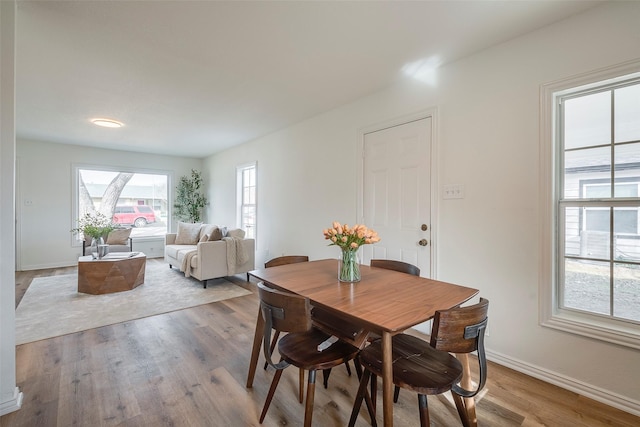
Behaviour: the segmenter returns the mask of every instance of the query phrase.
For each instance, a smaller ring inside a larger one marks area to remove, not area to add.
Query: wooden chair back
[[[436,312],[434,317],[431,338],[431,346],[439,350],[446,351],[452,353],[469,353],[477,350],[480,336],[484,336],[484,330],[486,326],[482,323],[487,320],[488,308],[489,301],[481,297],[479,303],[466,307],[457,307],[447,310]]]
[[[417,266],[401,261],[381,259],[373,259],[369,262],[371,267],[382,268],[392,270],[409,274],[416,276],[420,276],[420,270]]]
[[[261,308],[261,312],[265,323],[263,338],[263,350],[266,361],[265,370],[267,364],[278,370],[286,368],[290,363],[283,361],[276,364],[272,360],[272,355],[278,335],[282,332],[306,332],[312,329],[311,314],[311,307],[309,299],[292,293],[287,293],[267,287],[262,281],[257,284]],[[271,336],[272,330],[275,330],[276,338],[272,341]]]
[[[304,262],[309,262],[309,256],[302,256],[294,255],[292,256],[283,256],[271,259],[265,263],[265,268],[268,268],[283,265]]]
[[[458,385],[452,386],[452,391],[460,396],[467,398],[475,396],[485,385],[487,372],[487,364],[484,346],[484,337],[488,319],[488,309],[489,301],[481,297],[477,304],[465,307],[456,307],[449,310],[437,311],[434,318],[430,343],[435,349],[458,354],[467,354],[477,350],[479,369],[479,382],[475,390],[468,390]],[[465,366],[465,376],[469,376],[468,366]]]
[[[266,286],[262,281],[257,284],[262,313],[266,324],[270,324],[271,328],[276,330],[286,332],[304,332],[310,330],[312,326],[311,315],[311,305],[309,299],[292,293],[283,292]]]

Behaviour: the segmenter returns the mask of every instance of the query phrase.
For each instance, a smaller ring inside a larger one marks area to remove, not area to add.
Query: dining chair
[[[403,261],[382,259],[371,259],[370,264],[371,267],[387,269],[409,274],[416,276],[420,276],[420,269],[414,265]],[[375,375],[371,381],[371,395],[375,397],[377,390],[377,381]],[[382,337],[378,334],[371,333],[369,337],[369,341],[372,342]],[[400,387],[396,386],[394,390],[394,402],[398,401]],[[373,403],[374,407],[376,403],[374,399]],[[360,373],[357,377],[361,378]]]
[[[309,257],[305,255],[288,255],[274,258],[266,262],[265,263],[265,268],[269,268],[284,265],[305,262],[309,262]],[[323,329],[327,330],[332,324],[336,322],[336,319],[320,309],[312,309],[312,316],[314,323],[318,320],[322,322]],[[304,370],[301,369],[299,375],[299,400],[302,404],[304,392]],[[328,386],[328,381],[331,370],[329,369],[323,371],[323,384],[326,389]],[[275,348],[276,343],[279,337],[279,332],[276,330],[271,343],[271,350],[272,352]],[[348,375],[351,376],[351,371],[348,360],[345,365]],[[265,371],[269,365],[266,361],[264,367]],[[359,373],[357,378],[360,378]]]
[[[290,264],[304,262],[308,262],[310,257],[306,256],[294,255],[286,256],[277,257],[265,262],[265,268],[268,268],[277,266]]]
[[[392,338],[393,380],[394,385],[417,392],[420,415],[420,425],[424,427],[430,424],[427,400],[427,395],[435,395],[451,391],[461,421],[464,427],[477,425],[476,413],[469,414],[468,406],[463,399],[471,399],[479,393],[485,385],[487,373],[487,366],[484,345],[484,336],[488,318],[488,299],[481,298],[477,304],[465,307],[455,307],[451,309],[436,312],[429,342],[407,334],[398,334]],[[348,426],[353,426],[360,410],[362,399],[368,397],[367,383],[371,377],[382,375],[382,350],[381,341],[377,340],[360,352],[359,358],[364,370]],[[479,368],[479,380],[475,389],[470,390],[462,386],[463,375],[470,375],[459,360],[451,354],[466,355],[476,351]],[[367,405],[373,426],[376,424],[374,407]]]
[[[265,268],[269,268],[278,266],[291,264],[305,262],[309,262],[309,257],[305,255],[291,255],[287,256],[282,256],[274,258],[264,263]],[[299,372],[299,402],[302,403],[304,395],[304,370],[300,369]],[[275,331],[270,347],[271,353],[275,348],[276,344],[279,337],[279,331]],[[268,362],[265,362],[264,369],[266,370],[268,366]]]
[[[269,365],[276,369],[259,421],[263,422],[284,369],[291,365],[299,368],[308,371],[308,378],[304,420],[304,427],[311,427],[315,387],[316,371],[334,367],[355,358],[360,349],[341,340],[336,340],[323,349],[319,347],[327,342],[332,336],[314,327],[312,323],[310,302],[308,298],[270,288],[260,281],[257,285],[261,308],[261,312],[265,322],[263,341],[263,347],[264,355]],[[271,329],[282,332],[288,332],[277,343],[280,360],[277,364],[272,360],[273,352],[271,348]]]
[[[402,261],[381,259],[371,259],[370,264],[371,267],[382,268],[396,271],[414,275],[415,276],[420,276],[420,269],[416,266]]]

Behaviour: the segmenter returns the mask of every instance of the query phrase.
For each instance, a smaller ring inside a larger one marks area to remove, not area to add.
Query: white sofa
[[[247,272],[247,281],[249,272],[255,268],[255,239],[244,239],[244,230],[236,229],[225,230],[225,228],[209,224],[192,224],[178,223],[178,233],[168,233],[165,239],[164,258],[171,268],[175,266],[185,273],[186,277],[193,277],[203,282],[205,289],[208,279],[224,277]],[[217,234],[218,239],[210,240],[212,234]],[[186,228],[191,229],[184,234]],[[196,233],[197,225],[199,228]]]

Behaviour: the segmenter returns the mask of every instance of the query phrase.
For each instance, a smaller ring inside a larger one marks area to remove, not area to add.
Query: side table
[[[131,290],[144,283],[144,279],[146,264],[146,255],[141,252],[117,252],[112,254],[109,254],[101,259],[95,259],[91,256],[83,256],[78,258],[78,292],[97,295]]]

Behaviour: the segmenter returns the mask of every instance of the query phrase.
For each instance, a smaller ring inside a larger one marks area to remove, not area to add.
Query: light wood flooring
[[[262,357],[252,390],[245,387],[258,301],[256,294],[17,346],[17,384],[25,396],[21,410],[0,417],[1,427],[37,426],[259,426],[258,419],[273,373],[262,369]],[[477,404],[479,426],[640,426],[639,418],[490,362],[486,391]],[[314,426],[343,426],[347,424],[358,383],[355,373],[350,378],[343,366],[333,370],[327,390],[318,382],[315,399]],[[291,367],[285,371],[263,426],[302,426],[304,408],[297,400],[297,369]],[[394,405],[394,419],[397,426],[418,426],[417,397],[403,389],[398,403]],[[443,397],[429,397],[432,426],[460,426],[459,420],[453,406]],[[34,277],[73,273],[75,268],[65,268],[16,273],[16,306]],[[369,426],[369,421],[364,404],[356,426]],[[236,277],[235,283],[253,290],[255,286]],[[377,423],[383,422],[379,411]]]

